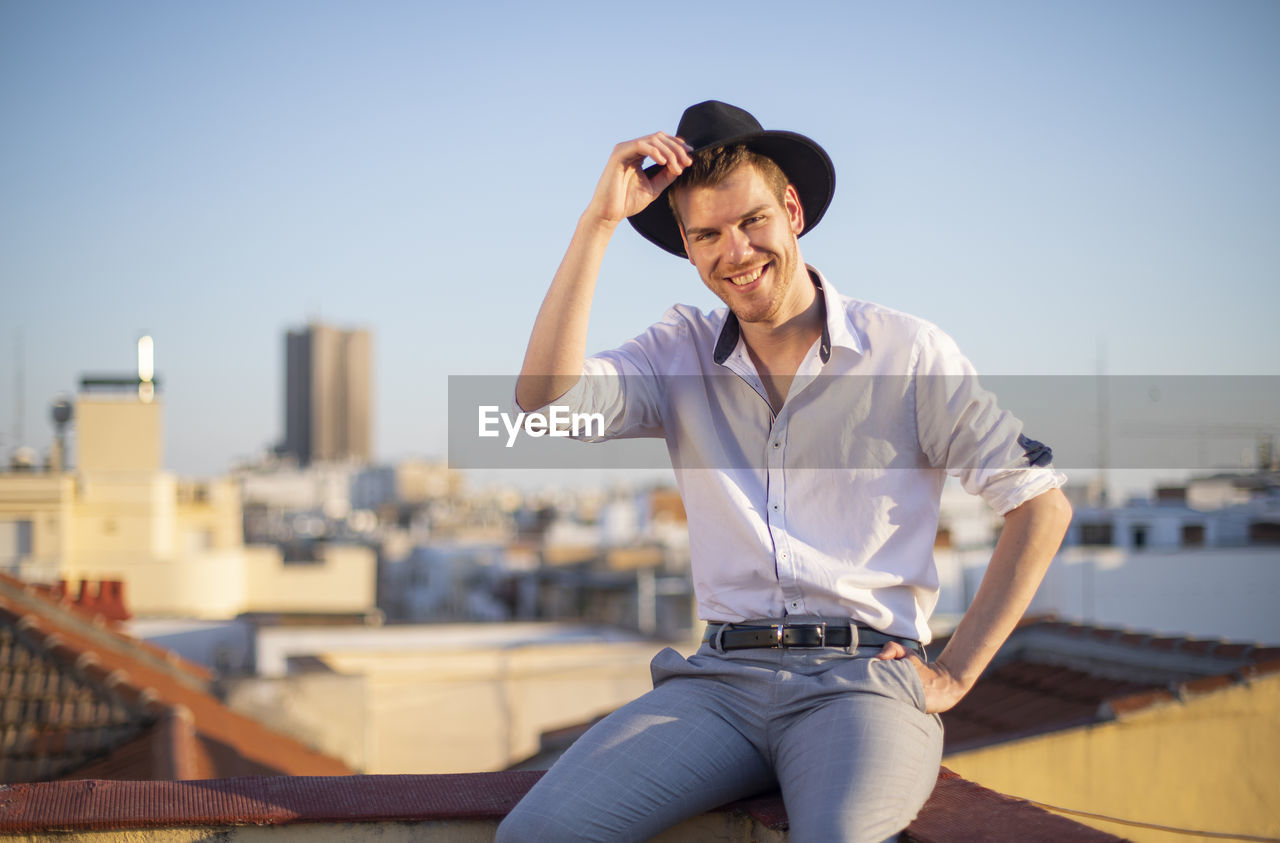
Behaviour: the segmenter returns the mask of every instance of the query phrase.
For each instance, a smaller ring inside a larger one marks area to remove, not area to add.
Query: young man
[[[742,109],[712,101],[686,109],[676,136],[658,133],[616,146],[537,317],[515,396],[530,411],[553,402],[606,415],[605,437],[646,435],[666,438],[689,519],[693,574],[700,616],[709,623],[703,646],[687,660],[668,648],[653,659],[654,690],[609,716],[575,744],[501,825],[499,840],[645,839],[682,819],[778,784],[787,808],[794,841],[884,840],[904,828],[927,799],[936,778],[943,743],[939,719],[972,685],[1022,616],[1062,538],[1070,516],[1048,449],[1021,434],[1021,425],[976,385],[972,368],[947,336],[925,321],[843,296],[799,255],[798,238],[818,223],[834,192],[834,173],[825,151],[801,134],[766,130]],[[679,305],[645,333],[611,352],[584,359],[590,301],[605,247],[623,218],[658,246],[688,259],[726,308],[707,314]],[[941,488],[948,473],[1006,517],[982,586],[946,648],[932,663],[922,658],[939,584],[932,557]]]

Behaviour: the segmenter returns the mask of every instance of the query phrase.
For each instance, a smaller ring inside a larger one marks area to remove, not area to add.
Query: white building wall
[[[1249,547],[1181,549],[1177,550],[1076,547],[1066,548],[1056,557],[1030,609],[1031,613],[1053,613],[1066,620],[1167,634],[1280,644],[1280,612],[1275,611],[1275,595],[1280,594],[1280,547]]]

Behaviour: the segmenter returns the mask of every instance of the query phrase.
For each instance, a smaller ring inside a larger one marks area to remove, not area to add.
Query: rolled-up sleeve
[[[1034,497],[1064,484],[1067,477],[1053,468],[1051,448],[1025,435],[1021,421],[998,405],[997,397],[981,386],[976,371],[951,338],[931,324],[919,333],[913,355],[912,387],[915,399],[915,415],[919,444],[929,463],[958,478],[966,491],[982,497],[993,510],[1002,515]]]

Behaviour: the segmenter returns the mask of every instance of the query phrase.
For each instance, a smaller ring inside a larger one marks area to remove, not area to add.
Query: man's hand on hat
[[[914,667],[921,679],[925,693],[925,709],[927,713],[943,712],[953,707],[964,695],[968,689],[939,662],[926,663],[915,653],[897,642],[890,641],[874,658],[881,660],[893,660],[906,659]]]
[[[692,163],[691,147],[680,138],[663,132],[658,132],[647,136],[618,144],[614,149],[598,184],[587,212],[601,223],[615,225],[649,205]],[[644,162],[647,158],[663,168],[648,176],[644,171]]]

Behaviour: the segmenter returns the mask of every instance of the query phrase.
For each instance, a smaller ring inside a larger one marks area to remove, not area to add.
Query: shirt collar
[[[861,342],[851,328],[848,315],[837,292],[818,270],[806,264],[810,278],[824,300],[824,321],[819,348],[820,358],[824,364],[829,361],[832,345],[848,348],[859,354],[863,352]],[[726,308],[726,317],[713,351],[713,361],[722,366],[741,342],[741,329],[737,317]]]

